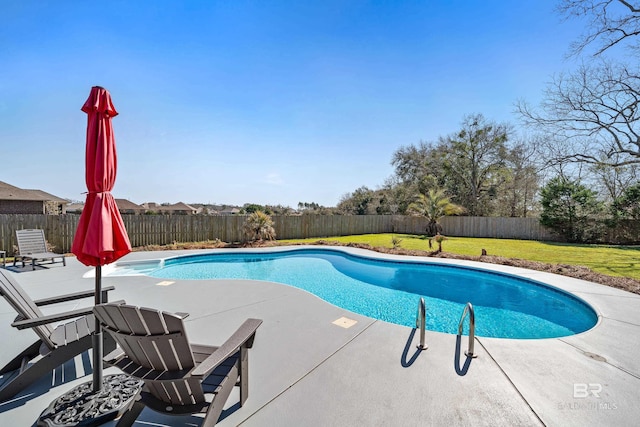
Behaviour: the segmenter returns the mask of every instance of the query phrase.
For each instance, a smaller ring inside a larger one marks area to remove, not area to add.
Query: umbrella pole
[[[54,400],[40,416],[37,425],[54,427],[71,426],[95,426],[100,425],[120,417],[132,407],[134,400],[141,392],[144,382],[140,380],[135,380],[125,374],[110,375],[103,379],[103,334],[99,322],[96,321],[94,332],[92,336],[93,352],[93,379],[92,383],[87,382],[76,387]],[[96,266],[95,289],[95,304],[102,304],[101,275],[101,266]]]
[[[92,336],[93,352],[93,391],[98,393],[102,388],[103,349],[102,332],[100,323],[96,317],[95,322],[94,336]],[[101,265],[97,265],[95,273],[95,305],[102,304],[101,279]]]

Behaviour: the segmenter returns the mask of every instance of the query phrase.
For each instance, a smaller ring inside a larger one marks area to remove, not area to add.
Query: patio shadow
[[[462,336],[457,334],[456,340],[456,344],[454,360],[454,367],[456,372],[459,376],[463,376],[467,373],[471,363],[472,358],[465,355],[466,359],[463,366],[460,366],[461,342]]]
[[[57,367],[52,371],[10,399],[0,403],[0,414],[9,411],[23,405],[33,399],[47,393],[54,388],[60,385],[71,382],[79,378],[76,366],[75,358],[74,358]],[[85,375],[90,375],[92,374],[88,351],[86,351],[81,354]],[[17,374],[15,370],[0,380],[0,384]]]
[[[409,350],[411,346],[416,332],[416,328],[412,328],[410,333],[401,358],[401,365],[406,368],[412,365],[423,350],[416,347],[416,350],[410,358],[408,358]]]

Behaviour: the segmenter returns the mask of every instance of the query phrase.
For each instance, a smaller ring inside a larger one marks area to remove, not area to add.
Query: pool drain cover
[[[355,325],[358,322],[355,320],[344,317],[342,317],[332,322],[333,324],[341,327],[347,329]]]
[[[169,286],[175,283],[174,281],[163,281],[156,283],[156,286]]]

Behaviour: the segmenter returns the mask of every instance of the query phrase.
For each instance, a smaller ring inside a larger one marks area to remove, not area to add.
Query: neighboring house
[[[45,213],[55,215],[62,214],[66,214],[66,207],[68,200],[60,198],[56,196],[41,190],[32,189],[27,191],[31,192],[36,195],[41,196],[45,201]]]
[[[177,215],[194,215],[200,213],[202,210],[202,208],[196,208],[181,202],[174,204],[159,204],[152,202],[146,202],[141,205],[146,208],[148,213],[170,215],[176,214]]]
[[[116,204],[120,213],[123,214],[144,214],[147,210],[144,206],[138,205],[126,199],[115,199]]]
[[[210,205],[197,203],[195,204],[191,204],[189,205],[196,209],[198,215],[216,215],[219,213],[212,207],[214,206]]]
[[[43,214],[56,215],[66,213],[66,206],[68,201],[40,190],[29,190],[16,187],[4,182],[0,181],[0,214]]]
[[[138,205],[126,199],[114,199],[118,208],[118,211],[122,214],[144,214],[147,210],[144,206]],[[66,206],[67,213],[81,214],[84,207],[84,203],[72,203]]]
[[[177,203],[172,205],[162,205],[154,207],[154,211],[162,214],[193,215],[198,214],[198,210],[195,208],[182,202]]]
[[[75,214],[81,214],[84,207],[84,203],[69,203],[66,207],[66,212],[70,214],[72,213]]]
[[[236,215],[240,213],[240,209],[233,207],[235,208],[226,208],[220,211],[219,214],[222,215]]]

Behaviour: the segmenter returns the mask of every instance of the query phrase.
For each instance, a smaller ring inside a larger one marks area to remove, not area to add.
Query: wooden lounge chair
[[[183,321],[184,316],[151,309],[126,305],[102,304],[94,307],[94,313],[101,323],[104,330],[112,335],[121,347],[104,357],[107,363],[116,366],[129,375],[143,380],[145,385],[135,404],[119,419],[118,426],[131,426],[145,406],[164,414],[177,415],[206,413],[202,426],[214,426],[232,389],[236,385],[240,387],[240,407],[248,397],[248,349],[252,347],[256,331],[262,320],[247,319],[221,347],[192,344],[188,341]],[[211,402],[204,400],[207,393],[215,394]]]
[[[44,316],[39,307],[46,305],[75,300],[94,296],[94,291],[80,292],[34,301],[30,298],[8,272],[0,270],[0,294],[15,310],[18,314],[12,326],[22,329],[30,328],[35,332],[39,339],[19,354],[0,370],[0,374],[7,377],[0,387],[0,401],[4,401],[10,398],[47,373],[79,354],[92,347],[91,335],[95,327],[95,319],[92,313],[93,306],[53,315]],[[115,350],[115,343],[110,336],[104,343],[105,352]],[[71,319],[77,319],[53,328],[49,324]],[[108,291],[113,290],[113,286],[102,289],[102,299],[106,300]],[[33,361],[39,354],[43,358]],[[13,374],[8,374],[15,370],[19,370]]]
[[[20,230],[16,230],[16,235],[19,253],[14,258],[14,267],[18,261],[22,261],[22,265],[24,268],[26,259],[31,259],[32,263],[32,269],[35,270],[36,264],[40,261],[50,260],[52,264],[57,262],[62,262],[65,267],[66,265],[66,261],[64,255],[51,252],[47,250],[46,242],[45,238],[44,231],[40,229],[24,229]],[[55,260],[59,258],[59,261]]]

